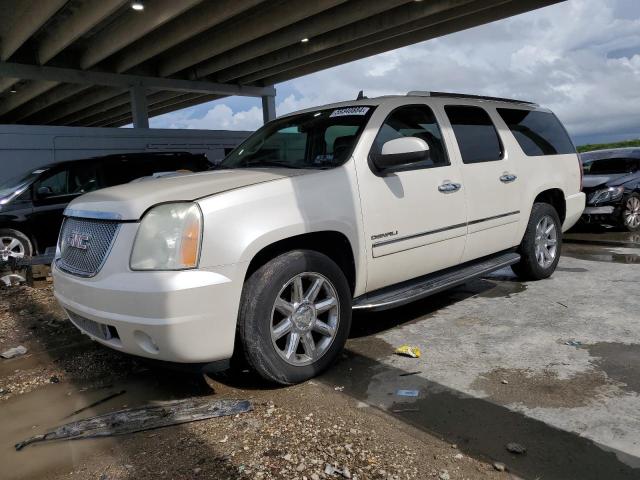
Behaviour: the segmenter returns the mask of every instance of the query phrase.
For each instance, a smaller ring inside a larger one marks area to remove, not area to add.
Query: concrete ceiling
[[[146,0],[142,11],[134,11],[129,0],[0,0],[0,123],[42,124],[88,126],[120,126],[132,122],[128,86],[145,85],[150,117],[232,94],[260,96],[263,87],[372,55],[479,25],[559,2],[555,0]]]

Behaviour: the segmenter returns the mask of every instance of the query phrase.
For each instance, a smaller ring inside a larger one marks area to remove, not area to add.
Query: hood
[[[125,184],[100,190],[83,195],[70,203],[67,209],[83,212],[97,212],[111,214],[122,220],[138,220],[149,207],[161,203],[175,201],[190,201],[243,187],[305,174],[314,170],[302,170],[269,168],[267,169],[243,169],[211,171]]]
[[[615,181],[617,185],[619,180],[623,178],[621,177],[626,177],[630,175],[624,173],[620,174],[598,175],[585,175],[583,178],[583,188],[593,188],[603,186],[613,186],[609,184]],[[622,183],[623,183],[627,180],[623,180]]]

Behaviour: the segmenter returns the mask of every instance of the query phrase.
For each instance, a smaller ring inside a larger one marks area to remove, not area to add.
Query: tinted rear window
[[[487,112],[480,107],[466,106],[446,106],[445,110],[455,135],[461,154],[464,164],[501,160],[503,152],[502,145],[497,132]]]
[[[575,153],[575,148],[559,120],[551,113],[546,112],[511,109],[496,109],[513,134],[526,155],[531,156],[537,156]]]

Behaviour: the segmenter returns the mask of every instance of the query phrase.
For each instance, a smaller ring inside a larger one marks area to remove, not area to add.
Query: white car
[[[118,186],[87,194],[73,201],[66,211],[53,270],[56,297],[77,327],[105,346],[135,355],[173,362],[225,365],[234,354],[243,356],[266,379],[285,384],[303,381],[326,369],[342,350],[349,333],[352,309],[383,309],[402,305],[509,265],[523,279],[544,279],[552,274],[560,257],[562,233],[579,219],[586,201],[581,189],[581,167],[573,145],[558,119],[549,111],[529,102],[451,94],[412,92],[406,96],[381,97],[329,105],[287,115],[266,124],[229,155],[217,170]]]

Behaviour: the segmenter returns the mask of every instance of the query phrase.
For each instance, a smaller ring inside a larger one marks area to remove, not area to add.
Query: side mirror
[[[423,140],[416,137],[404,137],[386,141],[383,146],[381,154],[373,155],[372,159],[373,163],[379,170],[383,171],[413,163],[429,160],[429,145]]]
[[[53,192],[51,188],[47,186],[42,186],[37,189],[37,193],[39,197],[46,197],[50,196],[54,193]]]

